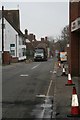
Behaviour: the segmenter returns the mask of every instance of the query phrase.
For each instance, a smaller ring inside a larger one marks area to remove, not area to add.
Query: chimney
[[[31,32],[29,35],[29,39],[32,43],[32,40],[34,40],[34,36]]]
[[[44,38],[41,38],[41,42],[44,42]]]
[[[36,43],[36,36],[34,34],[34,40]]]
[[[35,34],[34,36],[34,41],[35,39]]]
[[[25,34],[27,37],[28,34],[28,30],[26,28],[25,30]]]
[[[46,35],[45,40],[46,42],[48,39]]]

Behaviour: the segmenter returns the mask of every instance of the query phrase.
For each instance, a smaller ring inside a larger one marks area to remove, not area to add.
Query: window
[[[15,50],[11,50],[11,55],[14,56],[15,56]]]
[[[22,40],[22,44],[25,45],[25,40]]]
[[[27,55],[26,54],[26,49],[24,47],[22,50],[23,56]]]
[[[10,44],[10,47],[15,47],[15,44]]]
[[[19,53],[19,57],[21,57],[21,53]]]

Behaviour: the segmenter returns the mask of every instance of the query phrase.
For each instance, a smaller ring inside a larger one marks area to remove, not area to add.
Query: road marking
[[[42,117],[40,118],[44,118],[45,108],[44,108],[42,112]]]
[[[50,95],[49,94],[50,89],[52,84],[52,80],[51,79],[48,89],[46,96]]]
[[[40,65],[41,63],[31,68],[32,69],[34,69]]]
[[[26,74],[22,74],[19,76],[24,77],[28,77],[30,75]]]
[[[56,84],[54,87],[54,97],[53,102],[54,100],[53,105],[53,109],[54,107],[53,111],[52,118],[56,118],[56,115],[59,113],[56,113]]]
[[[36,97],[42,97],[42,98],[46,96],[44,95],[36,95]]]
[[[53,74],[56,74],[57,73],[55,69],[53,72]]]

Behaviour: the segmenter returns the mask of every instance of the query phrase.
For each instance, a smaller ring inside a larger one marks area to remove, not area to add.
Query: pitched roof
[[[4,10],[4,14],[3,12],[4,16],[4,17],[9,23],[18,33],[20,35],[24,37],[26,36],[21,32],[20,28],[19,17],[19,10]],[[1,16],[0,14],[1,18],[2,18],[2,16],[1,11],[2,13],[1,9],[0,12]]]
[[[10,21],[9,20],[6,16],[5,18],[10,24],[18,33],[20,35],[24,37],[26,36],[21,32],[22,31],[18,28],[17,28],[15,24]]]
[[[10,22],[15,24],[18,29],[20,29],[20,21],[19,14],[19,10],[4,10],[4,16],[7,17]]]

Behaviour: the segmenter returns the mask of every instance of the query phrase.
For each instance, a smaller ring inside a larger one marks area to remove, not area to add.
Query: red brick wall
[[[11,59],[11,63],[17,63],[18,62],[18,58],[16,57]]]
[[[78,33],[75,33],[75,32],[71,34],[71,40],[72,38],[71,45],[71,73],[74,75],[78,75],[79,71],[78,66],[79,68],[79,61],[78,63],[79,57],[78,59],[79,54],[78,41],[79,43],[78,38]]]
[[[10,64],[11,60],[11,57],[8,51],[3,51],[5,52],[1,55],[4,56],[2,58],[3,64]]]
[[[70,9],[71,15],[71,21],[74,21],[78,16],[78,2],[71,2],[71,11]]]
[[[18,62],[18,58],[17,57],[13,58],[11,56],[9,52],[8,51],[4,51],[2,59],[3,63],[3,64],[7,64],[14,63]]]

